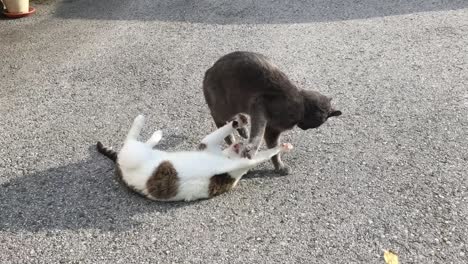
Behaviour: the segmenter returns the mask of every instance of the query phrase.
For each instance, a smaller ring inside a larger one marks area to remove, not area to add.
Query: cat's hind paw
[[[143,125],[145,121],[145,116],[143,114],[139,114],[134,120],[134,123],[139,125]]]
[[[232,122],[232,127],[236,129],[244,127],[248,124],[248,119],[247,115],[243,114],[240,113],[233,117]]]
[[[152,147],[156,146],[162,138],[162,131],[160,130],[158,130],[154,132],[151,137],[147,140],[146,144],[147,144]]]

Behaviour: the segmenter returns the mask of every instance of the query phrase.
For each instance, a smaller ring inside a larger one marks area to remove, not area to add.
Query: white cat
[[[199,146],[197,151],[169,152],[153,149],[162,137],[162,132],[158,129],[145,144],[137,140],[144,124],[144,118],[141,114],[135,118],[122,148],[119,153],[105,147],[98,141],[97,146],[98,151],[117,163],[116,174],[130,189],[151,199],[162,201],[177,201],[182,200],[189,201],[210,198],[228,191],[233,188],[247,171],[262,162],[267,161],[272,157],[280,152],[289,152],[292,148],[291,144],[286,143],[274,148],[259,152],[251,159],[241,158],[242,143],[235,143],[222,150],[220,145],[226,137],[233,133],[237,129],[243,127],[247,124],[247,116],[238,113],[233,120],[204,138]]]

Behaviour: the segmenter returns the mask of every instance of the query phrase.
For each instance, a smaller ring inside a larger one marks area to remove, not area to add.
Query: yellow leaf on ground
[[[398,257],[395,253],[389,250],[386,250],[384,253],[384,259],[386,263],[387,264],[399,264]]]

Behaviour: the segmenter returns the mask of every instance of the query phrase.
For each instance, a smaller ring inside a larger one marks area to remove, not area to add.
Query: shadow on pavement
[[[273,0],[261,0],[257,1],[247,0],[232,1],[228,0],[215,1],[211,0],[163,0],[159,1],[145,0],[124,1],[120,0],[64,0],[58,4],[56,15],[61,18],[72,19],[126,20],[159,21],[174,21],[213,24],[280,24],[337,21],[407,14],[420,12],[452,10],[468,8],[468,0],[454,0],[450,1],[438,0],[433,1],[421,0],[409,0],[405,1],[389,0],[293,0],[289,1]]]
[[[246,180],[260,178],[277,178],[288,177],[288,175],[282,175],[274,171],[274,168],[270,161],[265,163],[270,167],[272,168],[268,169],[255,169],[255,168],[246,173],[242,178],[242,180]]]
[[[205,200],[190,202],[160,202],[148,200],[133,193],[118,182],[114,175],[114,164],[95,150],[95,145],[89,146],[90,159],[22,176],[0,185],[0,231],[23,231],[37,232],[43,230],[63,230],[96,229],[107,231],[122,231],[132,229],[140,223],[132,217],[147,212],[159,212],[163,214],[169,214],[171,210],[204,202]],[[184,142],[187,138],[181,135],[171,135],[166,137],[158,144],[158,148],[164,150],[173,149]],[[264,174],[271,174],[270,170],[250,171],[246,178],[268,177]]]
[[[176,209],[185,206],[189,206],[197,202],[189,203],[176,202],[168,203],[151,201],[134,194],[118,183],[114,176],[114,166],[112,162],[97,152],[94,145],[89,147],[91,159],[26,175],[0,185],[0,230],[9,231],[25,230],[34,232],[42,230],[62,230],[67,229],[74,230],[86,228],[91,228],[105,230],[127,230],[139,224],[131,217],[146,212],[156,212],[167,213],[172,209]],[[170,143],[163,148],[170,148]]]

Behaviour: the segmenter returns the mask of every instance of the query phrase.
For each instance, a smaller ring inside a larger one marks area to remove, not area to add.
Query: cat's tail
[[[110,159],[115,163],[117,160],[118,153],[115,151],[109,148],[104,146],[99,140],[96,145],[98,152],[102,154]]]

